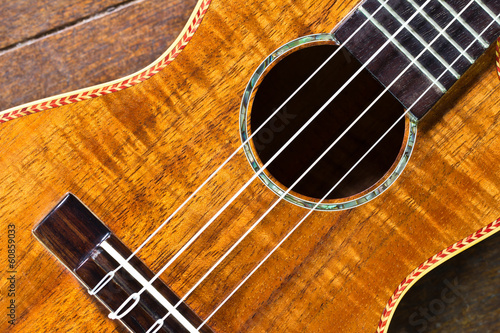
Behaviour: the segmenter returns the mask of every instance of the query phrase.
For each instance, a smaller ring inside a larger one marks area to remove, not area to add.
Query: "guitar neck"
[[[431,108],[467,70],[500,34],[500,1],[491,0],[367,0],[349,17],[335,33],[336,38],[381,82],[418,119],[422,118]]]

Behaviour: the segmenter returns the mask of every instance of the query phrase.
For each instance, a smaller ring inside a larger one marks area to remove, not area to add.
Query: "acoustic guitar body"
[[[3,238],[15,228],[16,259],[14,269],[1,265],[2,291],[9,288],[9,275],[15,275],[15,297],[2,297],[0,304],[3,312],[15,300],[15,324],[4,313],[0,317],[0,330],[11,332],[127,332],[120,322],[108,318],[109,311],[33,236],[32,231],[68,192],[75,194],[132,252],[154,231],[241,145],[239,112],[246,86],[261,61],[288,41],[311,34],[329,33],[358,5],[358,1],[212,1],[199,1],[192,19],[202,19],[196,31],[171,63],[149,79],[123,90],[0,123],[0,214]],[[378,197],[353,209],[313,212],[207,323],[214,332],[374,332],[387,302],[402,280],[419,264],[500,217],[500,113],[500,82],[494,69],[494,51],[491,47],[441,101],[418,124],[418,137],[411,158],[398,180]],[[182,255],[160,277],[181,298],[279,197],[261,181],[256,178]],[[185,301],[202,320],[207,317],[310,210],[283,199]],[[138,257],[155,273],[256,174],[242,150],[138,253]],[[1,260],[7,262],[7,248],[2,245]],[[497,230],[491,227],[485,237]]]

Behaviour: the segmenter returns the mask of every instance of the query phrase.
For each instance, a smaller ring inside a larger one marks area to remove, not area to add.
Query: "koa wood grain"
[[[126,330],[107,318],[108,311],[96,302],[66,269],[33,236],[31,231],[67,192],[72,192],[90,208],[129,249],[135,249],[158,226],[239,146],[238,111],[243,91],[254,70],[265,57],[285,42],[307,34],[331,31],[357,4],[349,1],[262,1],[256,2],[214,1],[187,47],[164,69],[146,81],[126,90],[1,123],[0,134],[3,150],[0,160],[0,218],[6,234],[10,225],[16,229],[15,297],[2,298],[1,308],[15,298],[15,325],[9,325],[7,316],[1,316],[0,330],[15,332],[112,332]],[[494,68],[494,51],[492,47],[420,123],[417,144],[409,164],[400,179],[379,198],[355,209],[337,212],[315,212],[208,322],[214,332],[358,332],[375,331],[382,311],[397,286],[415,267],[436,253],[500,217],[500,171],[498,167],[500,156],[499,82]],[[160,278],[179,296],[185,295],[213,264],[277,198],[260,181],[254,181],[203,235]],[[277,206],[235,251],[185,301],[201,319],[206,318],[307,211],[281,201]],[[155,273],[254,174],[241,151],[137,256]],[[1,289],[6,290],[9,282],[2,277]],[[7,252],[2,250],[0,260],[6,260]],[[2,266],[1,277],[8,275]]]

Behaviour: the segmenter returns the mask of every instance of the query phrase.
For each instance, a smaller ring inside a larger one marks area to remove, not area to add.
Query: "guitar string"
[[[137,293],[135,293],[128,298],[119,308],[118,310],[113,313],[110,314],[110,318],[121,318],[127,314],[137,303],[139,297],[146,288],[146,285],[142,290]],[[136,302],[128,310],[123,313],[119,315],[116,314],[121,311],[128,303],[128,300],[135,300]],[[150,284],[158,277],[162,274],[168,265],[167,265],[148,283]],[[465,8],[464,8],[462,12],[466,10],[468,6],[472,4],[473,2],[474,1],[470,1],[472,2]],[[411,21],[411,17],[407,22]],[[397,35],[397,33],[393,36]],[[410,66],[408,68],[412,66],[410,64]],[[421,55],[420,53],[419,58]],[[454,21],[450,22],[451,23]],[[214,219],[216,218],[215,216]]]
[[[338,142],[339,138],[332,143],[294,183],[290,186],[286,192],[279,197],[273,204],[232,246],[197,282],[178,302],[174,307],[174,310],[187,299],[194,291],[237,246],[270,212],[303,178],[333,147]],[[354,121],[346,131],[348,131],[377,101],[384,96],[387,91],[400,79],[427,50],[432,45],[441,37],[442,33],[439,33],[410,63],[384,90]],[[437,80],[433,82],[430,86],[417,100],[410,108],[412,108],[427,92],[448,70],[445,70]],[[338,185],[355,167],[364,157],[362,157],[332,189],[328,192],[327,197]],[[169,316],[170,312],[169,312],[161,319],[159,319],[157,324],[160,328],[164,320]],[[399,118],[383,136],[384,136],[403,118]],[[443,30],[447,30],[456,20],[452,20]],[[450,66],[452,66],[464,55],[459,55]],[[463,10],[459,15],[463,13],[474,1],[471,1]],[[158,330],[151,330],[152,328],[146,332],[149,333],[154,333]],[[371,151],[378,142],[377,142],[369,151]],[[402,115],[406,115],[409,109]],[[313,210],[318,206],[316,205],[313,209]],[[367,152],[364,156],[368,154]]]
[[[257,173],[253,175],[247,183],[230,199],[226,203],[197,233],[196,235],[201,235],[230,204],[246,189],[275,158],[302,132],[333,100],[335,98],[352,82],[362,70],[368,66],[385,47],[391,43],[396,36],[407,27],[408,23],[412,21],[418,14],[416,10],[403,25],[369,58],[366,63],[361,66],[356,72],[320,109],[304,124],[263,166]],[[190,244],[186,244],[167,263],[156,273],[154,277],[150,279],[147,286],[143,286],[139,291],[132,294],[119,306],[117,310],[111,312],[108,316],[111,319],[120,319],[127,315],[137,304],[141,294],[146,291],[147,287],[152,285],[167,268],[188,248]],[[420,8],[424,8],[431,0],[427,0]],[[341,138],[346,133],[345,131],[341,134]],[[124,308],[128,305],[130,306],[126,309]]]
[[[213,172],[210,175],[177,209],[150,235],[146,239],[125,261],[128,262],[157,235],[160,230],[179,213],[180,210],[186,206],[203,187],[217,174],[245,145],[249,143],[252,138],[289,102],[325,65],[337,54],[342,50],[345,46],[381,9],[383,9],[382,3],[375,12],[369,16],[369,18],[340,45],[337,50],[331,54],[299,87],[264,121],[226,160]],[[123,266],[120,264],[117,268],[107,273],[95,286],[92,290],[88,290],[90,295],[95,295],[111,281],[115,275]],[[183,251],[193,243],[202,233],[198,232],[190,238],[190,240],[178,251]],[[390,0],[385,0],[384,3],[389,1]],[[266,168],[262,167],[260,171]]]
[[[422,95],[416,100],[384,134],[356,164],[346,175],[336,183],[320,201],[315,204],[315,205],[289,232],[266,256],[238,285],[217,307],[202,323],[197,329],[199,331],[213,316],[236,292],[263,264],[289,237],[305,220],[314,210],[317,206],[321,204],[325,199],[352,170],[355,166],[361,162],[368,154],[392,129],[416,104],[436,83],[432,83]],[[484,34],[496,21],[492,21],[478,36]],[[467,51],[478,39],[474,38],[473,42],[464,50]],[[461,58],[461,54],[452,62],[451,67]],[[442,78],[447,71],[446,69],[437,79],[438,80]],[[500,14],[497,14],[496,19],[500,19]],[[157,330],[153,331],[146,331],[149,333],[157,332]]]
[[[168,219],[164,222],[138,247],[126,260],[127,262],[132,258],[158,233],[199,191],[205,185],[221,170],[223,166],[229,162],[241,148],[245,146],[271,118],[277,114],[291,98],[315,76],[342,48],[353,38],[355,34],[361,30],[364,25],[368,23],[366,20],[358,29],[326,60],[320,66],[302,85],[298,87],[290,97],[281,104],[279,108],[275,110],[267,120],[241,145],[236,149],[228,159],[222,164],[187,198],[174,212]],[[115,273],[124,266],[120,265],[105,276],[89,293],[94,296],[97,293],[114,277]],[[212,221],[210,221],[183,246],[179,251],[181,253],[194,242],[209,225]],[[246,184],[247,186],[273,161],[271,160],[259,170],[254,178]],[[382,5],[368,18],[372,18],[383,7]],[[221,209],[223,210],[229,205],[227,204]],[[246,188],[245,186],[237,195]],[[276,156],[280,153],[279,151]],[[175,257],[174,260],[178,257]]]

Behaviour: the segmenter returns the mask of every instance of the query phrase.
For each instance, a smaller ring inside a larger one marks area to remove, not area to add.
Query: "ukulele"
[[[386,331],[397,303],[410,285],[431,268],[500,230],[498,199],[500,195],[498,161],[500,157],[499,82],[493,64],[493,43],[500,34],[500,3],[495,0],[368,0],[364,2],[302,1],[284,4],[270,1],[249,3],[200,0],[181,36],[162,58],[140,73],[111,83],[40,101],[1,112],[0,138],[3,148],[0,171],[1,214],[8,245],[2,253],[8,265],[2,267],[3,289],[9,292],[0,301],[5,312],[0,328],[10,332],[305,332],[345,332]]]

